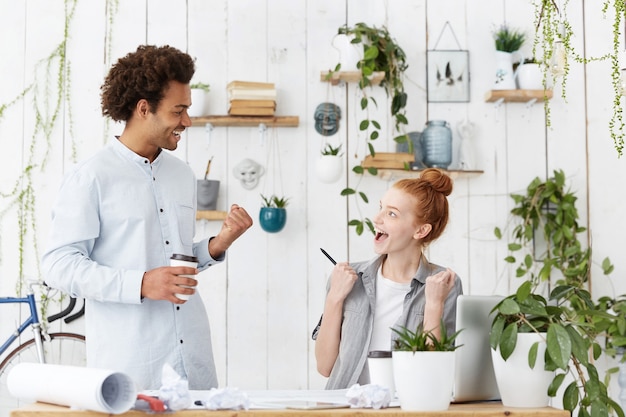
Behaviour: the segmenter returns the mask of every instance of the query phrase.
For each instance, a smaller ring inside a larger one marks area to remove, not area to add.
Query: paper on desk
[[[118,414],[128,411],[136,403],[137,391],[133,380],[126,374],[110,370],[61,365],[30,363],[20,363],[11,369],[7,378],[7,384],[9,391],[14,397],[24,400],[31,400],[95,411]]]

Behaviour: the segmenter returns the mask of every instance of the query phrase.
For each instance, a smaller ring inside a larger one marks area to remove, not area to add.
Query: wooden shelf
[[[192,126],[204,126],[208,124],[215,126],[255,127],[263,124],[269,127],[297,127],[299,124],[299,116],[240,116],[218,115],[211,116],[192,117]]]
[[[334,72],[329,80],[328,75],[331,71],[322,71],[320,74],[320,81],[329,82],[333,85],[338,85],[341,81],[346,82],[359,82],[361,79],[361,71],[344,71]],[[372,85],[378,85],[383,80],[385,76],[385,71],[379,72],[374,72],[370,78]]]
[[[202,219],[209,220],[222,220],[226,219],[227,215],[227,212],[223,211],[209,210],[198,210],[196,215],[196,219],[198,220]]]
[[[527,90],[518,89],[514,90],[494,90],[488,91],[485,95],[485,102],[513,102],[528,103],[532,101],[542,101],[551,99],[553,95],[552,90]]]
[[[423,170],[412,170],[398,169],[378,168],[378,175],[380,179],[387,180],[398,180],[406,178],[418,178]],[[444,170],[450,177],[454,179],[460,176],[469,176],[478,175],[485,172],[481,170]]]

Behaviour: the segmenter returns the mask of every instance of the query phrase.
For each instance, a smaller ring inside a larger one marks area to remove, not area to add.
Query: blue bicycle
[[[28,283],[27,294],[23,297],[0,297],[0,304],[28,304],[30,314],[5,341],[0,347],[0,358],[17,342],[17,347],[10,351],[0,362],[0,417],[8,416],[10,411],[20,406],[20,402],[9,394],[7,383],[7,377],[12,367],[20,363],[27,362],[60,364],[76,366],[86,366],[85,347],[85,337],[79,334],[64,332],[49,332],[41,325],[33,285],[41,285],[48,289],[44,283]],[[66,324],[84,315],[84,304],[78,312],[71,314],[76,304],[76,299],[70,297],[70,303],[65,309],[57,314],[48,317],[48,323],[63,318]],[[22,341],[27,336],[22,334],[29,328],[33,331],[32,338]]]

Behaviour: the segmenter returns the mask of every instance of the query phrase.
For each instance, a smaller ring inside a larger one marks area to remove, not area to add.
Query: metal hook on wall
[[[265,134],[267,130],[267,126],[263,123],[260,123],[259,126],[259,135],[260,145],[263,146],[265,142]]]
[[[211,134],[214,128],[214,126],[210,123],[206,123],[205,126],[205,131],[207,135],[207,142],[210,146],[211,138]]]

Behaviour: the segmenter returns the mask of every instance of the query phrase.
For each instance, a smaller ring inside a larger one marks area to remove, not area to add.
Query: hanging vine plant
[[[570,0],[565,0],[560,9],[555,0],[534,0],[535,20],[535,37],[533,45],[533,56],[537,56],[537,49],[540,48],[543,55],[542,61],[550,64],[544,66],[544,87],[547,87],[547,81],[551,79],[554,85],[560,81],[562,86],[561,95],[566,102],[566,88],[570,67],[569,57],[578,63],[586,64],[596,61],[610,61],[611,67],[611,81],[614,93],[612,114],[609,124],[609,131],[619,158],[623,153],[625,134],[625,125],[622,112],[623,91],[621,71],[619,56],[620,52],[620,28],[626,13],[625,0],[606,0],[602,3],[602,13],[606,16],[612,7],[614,17],[613,26],[612,51],[604,55],[595,57],[585,57],[576,51],[572,43],[574,32],[567,16],[567,8]],[[546,117],[546,124],[550,127],[550,109],[548,100],[544,100],[544,105]]]
[[[368,153],[373,157],[376,153],[372,142],[380,137],[381,126],[378,121],[370,117],[369,106],[378,107],[375,98],[368,95],[368,87],[372,87],[371,77],[377,72],[384,72],[385,75],[380,84],[391,99],[390,112],[394,120],[394,130],[400,134],[393,139],[399,143],[411,143],[404,132],[404,128],[408,123],[406,116],[407,95],[404,89],[404,73],[408,67],[405,52],[392,37],[385,27],[370,26],[364,23],[358,23],[353,26],[343,25],[338,30],[338,34],[353,36],[352,43],[363,45],[363,57],[357,65],[361,75],[358,86],[362,94],[360,101],[360,108],[366,116],[359,122],[359,131],[365,135],[365,141]],[[374,227],[372,222],[368,217],[349,220],[349,226],[354,226],[357,234],[361,235],[366,227],[374,234]],[[358,182],[356,187],[347,187],[341,191],[341,196],[356,196],[356,207],[359,212],[359,197],[366,205],[369,201],[366,194],[358,189]],[[366,171],[373,175],[377,175],[376,167],[363,168],[359,162],[351,170],[356,174],[363,175]],[[342,68],[338,65],[328,75],[328,79],[336,72]]]

